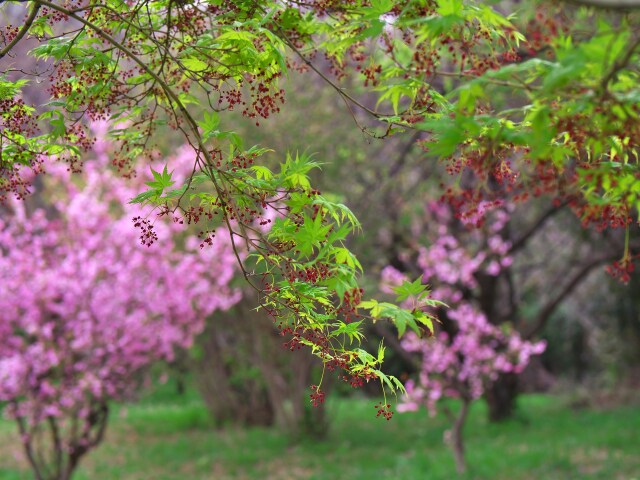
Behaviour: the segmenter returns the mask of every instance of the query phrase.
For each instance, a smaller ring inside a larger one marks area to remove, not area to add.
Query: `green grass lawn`
[[[265,428],[212,430],[201,402],[193,392],[182,398],[158,393],[134,405],[117,408],[111,420],[106,441],[84,459],[76,480],[111,479],[135,480],[314,479],[318,480],[439,479],[640,479],[640,407],[621,407],[609,410],[571,410],[561,398],[536,395],[522,397],[517,418],[499,425],[487,424],[484,404],[476,403],[466,429],[468,473],[460,478],[456,475],[452,456],[442,440],[448,424],[442,415],[431,419],[425,412],[398,414],[389,422],[375,417],[374,401],[370,399],[332,399],[326,407],[332,420],[330,433],[325,440],[293,440],[283,433]],[[32,478],[21,454],[13,423],[0,420],[0,480],[15,480]]]

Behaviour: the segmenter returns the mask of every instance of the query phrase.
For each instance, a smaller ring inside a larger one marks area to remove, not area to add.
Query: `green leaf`
[[[143,204],[149,201],[153,201],[153,200],[158,198],[158,194],[157,190],[149,190],[139,194],[129,201],[129,204]]]
[[[411,327],[411,328],[419,333],[419,331],[415,323],[413,315],[409,312],[405,310],[401,309],[397,309],[394,313],[392,319],[398,331],[398,336],[401,337],[403,336],[406,330],[407,326]]]
[[[270,169],[264,166],[260,165],[255,165],[250,168],[256,173],[256,177],[260,179],[270,180],[273,178],[273,174]]]
[[[378,349],[377,362],[378,364],[382,364],[384,359],[385,349],[382,342],[379,345]]]
[[[183,64],[186,69],[195,72],[201,72],[207,70],[209,67],[207,63],[197,58],[193,57],[189,57],[181,59],[181,63]]]
[[[415,321],[416,321],[426,326],[430,333],[430,335],[434,335],[433,317],[428,315],[424,312],[420,310],[414,310],[412,313],[414,317]]]
[[[391,289],[398,295],[395,301],[401,302],[411,297],[419,298],[422,294],[428,291],[428,286],[422,284],[422,278],[418,277],[414,282],[405,281],[400,285]]]
[[[348,336],[351,342],[356,341],[360,341],[364,336],[361,331],[361,327],[362,321],[348,323],[340,322],[339,327],[333,332],[332,336],[343,335]]]
[[[573,81],[579,80],[584,69],[586,60],[582,51],[577,49],[565,57],[562,62],[553,64],[549,70],[548,74],[544,77],[543,84],[544,90],[552,93]]]
[[[362,267],[360,263],[354,255],[348,249],[341,247],[334,249],[334,254],[336,262],[340,264],[345,264],[352,268],[356,268],[362,272]]]
[[[167,168],[166,164],[162,172],[158,172],[150,168],[155,181],[145,182],[145,184],[157,190],[161,194],[164,189],[172,186],[175,182],[171,181],[172,176],[172,172],[167,172]]]

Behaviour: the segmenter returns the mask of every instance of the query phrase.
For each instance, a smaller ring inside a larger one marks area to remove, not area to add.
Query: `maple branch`
[[[165,80],[147,65],[141,58],[104,30],[90,21],[78,15],[66,8],[55,4],[47,0],[33,0],[36,4],[45,6],[65,14],[83,24],[123,53],[134,62],[157,82],[168,99],[173,102],[188,124],[189,130],[193,135],[200,150],[210,168],[215,170],[213,159],[199,131],[198,124],[178,96]],[[244,268],[239,255],[234,235],[238,235],[233,229],[228,215],[224,214],[223,220],[230,235],[231,245],[246,280],[253,286],[248,273]],[[208,176],[219,198],[226,198],[229,194],[219,183],[212,173]]]
[[[640,44],[640,35],[633,40],[624,54],[620,59],[613,64],[611,68],[607,74],[602,80],[600,84],[600,88],[603,93],[607,90],[609,84],[619,72],[627,66],[631,60],[631,58]],[[638,0],[638,5],[640,8],[640,0]]]
[[[14,39],[5,46],[0,52],[0,59],[2,58],[13,49],[18,42],[24,37],[31,27],[37,16],[40,9],[40,4],[34,4],[32,8],[28,17],[20,30]]]
[[[418,358],[413,355],[404,348],[401,343],[396,334],[388,329],[380,322],[372,323],[372,328],[377,335],[384,339],[385,343],[409,365],[419,371],[421,366]]]

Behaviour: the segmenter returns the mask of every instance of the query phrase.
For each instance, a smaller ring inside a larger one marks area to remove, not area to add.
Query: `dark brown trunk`
[[[498,378],[485,392],[485,397],[488,407],[489,421],[494,422],[504,421],[509,418],[514,414],[516,406],[516,401],[518,393],[518,377],[514,374],[501,374]]]
[[[217,313],[209,319],[208,326],[198,340],[199,356],[192,360],[197,385],[212,416],[219,425],[227,422],[249,425],[275,425],[295,435],[302,434],[322,435],[326,429],[323,407],[310,409],[309,388],[321,371],[321,363],[307,351],[290,351],[282,347],[287,338],[281,336],[270,318],[253,307],[258,303],[249,297],[229,311]],[[321,388],[327,391],[327,377]]]
[[[270,425],[274,423],[274,412],[268,397],[264,382],[253,373],[256,367],[252,363],[252,350],[259,347],[259,343],[265,340],[259,337],[271,335],[271,331],[241,308],[235,308],[227,312],[220,312],[210,319],[207,327],[198,340],[199,355],[192,362],[198,388],[213,420],[220,426],[226,423],[245,425]]]

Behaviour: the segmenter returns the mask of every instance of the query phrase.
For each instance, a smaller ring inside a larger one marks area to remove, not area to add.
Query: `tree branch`
[[[559,206],[554,206],[548,210],[521,235],[518,239],[514,241],[511,247],[507,253],[507,255],[511,255],[524,247],[531,237],[533,237],[536,233],[547,221],[561,210],[562,206],[566,205],[566,203]]]
[[[185,120],[198,145],[198,149],[202,154],[210,168],[215,169],[213,160],[199,131],[198,124],[174,91],[167,82],[148,66],[141,58],[104,30],[86,19],[63,7],[46,0],[32,0],[37,4],[42,5],[62,13],[76,20],[92,30],[99,36],[121,51],[159,84],[168,100],[174,104]],[[234,237],[235,233],[228,215],[224,213],[223,220],[230,235],[230,240],[239,265],[246,280],[251,286],[258,290],[251,281],[248,273],[244,268],[238,253],[238,248]],[[214,174],[208,176],[219,198],[226,198],[228,193],[216,180]],[[174,109],[174,114],[177,115]]]
[[[615,259],[613,255],[607,255],[593,260],[584,264],[571,278],[566,284],[539,312],[535,320],[522,335],[523,338],[530,339],[542,330],[548,320],[565,298],[573,292],[577,286],[586,279],[591,271],[600,265]]]
[[[26,421],[22,416],[17,416],[16,419],[24,450],[28,461],[33,470],[36,480],[43,480],[43,476],[39,465],[34,454],[32,440],[32,432],[27,431]],[[16,402],[12,402],[15,408]]]
[[[16,44],[26,35],[37,16],[40,9],[40,4],[34,4],[28,17],[20,30],[14,39],[5,46],[0,52],[0,59],[1,59],[14,48]]]
[[[60,432],[55,417],[49,416],[48,415],[47,419],[50,429],[51,436],[52,438],[54,462],[54,467],[56,472],[56,476],[60,476],[60,475],[63,470],[63,448],[60,436]]]

